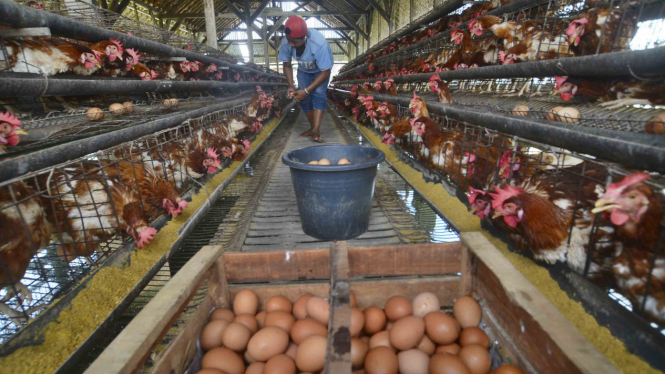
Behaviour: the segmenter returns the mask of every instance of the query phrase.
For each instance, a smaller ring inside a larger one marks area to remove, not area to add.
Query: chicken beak
[[[14,133],[20,135],[28,135],[28,134],[25,130],[21,129],[18,129],[14,130]]]
[[[500,217],[504,215],[503,214],[499,212],[495,212],[492,218],[495,219]]]
[[[591,212],[594,214],[616,208],[620,208],[620,204],[612,204],[610,200],[598,199],[600,200],[596,201],[594,209],[593,208]]]
[[[123,60],[123,58],[122,54],[118,54],[116,55],[118,59]]]
[[[472,214],[476,214],[474,213],[479,209],[476,207],[471,207],[470,211]]]

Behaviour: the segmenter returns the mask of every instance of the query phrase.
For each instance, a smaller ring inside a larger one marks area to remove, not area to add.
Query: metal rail
[[[154,93],[161,92],[206,90],[211,89],[239,89],[253,87],[258,85],[268,87],[288,87],[287,83],[259,82],[231,82],[209,81],[182,81],[160,80],[143,81],[136,79],[105,79],[97,77],[73,78],[56,78],[27,73],[0,73],[0,82],[4,97],[22,97],[94,95],[122,93],[142,93],[149,92]]]
[[[556,125],[549,121],[518,117],[467,108],[460,108],[453,105],[442,104],[437,102],[427,102],[428,110],[433,113],[446,116],[450,118],[489,128],[504,133],[514,135],[530,140],[563,148],[582,154],[591,155],[612,162],[616,162],[631,168],[655,171],[661,173],[665,173],[665,138],[646,134],[629,133],[604,129],[590,128],[557,122]],[[373,94],[376,101],[387,101],[396,105],[409,106],[410,98],[378,94]],[[350,96],[349,90],[331,89],[339,94]]]
[[[42,27],[48,27],[53,35],[92,42],[96,42],[112,38],[119,39],[125,47],[138,49],[145,52],[159,54],[169,57],[184,57],[189,60],[215,64],[219,66],[227,66],[236,70],[269,77],[280,77],[282,75],[270,74],[244,66],[233,64],[223,60],[177,48],[131,35],[90,25],[65,17],[18,4],[10,0],[0,0],[0,23],[15,28]]]

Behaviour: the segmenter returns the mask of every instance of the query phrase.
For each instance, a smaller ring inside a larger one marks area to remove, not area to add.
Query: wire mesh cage
[[[157,231],[154,227],[160,218],[179,215],[188,205],[184,198],[203,184],[208,176],[230,165],[232,160],[244,157],[256,133],[263,129],[247,117],[248,107],[246,103],[186,121],[180,125],[71,161],[0,183],[0,224],[3,228],[0,234],[0,275],[3,288],[0,292],[0,341],[6,341],[55,300],[71,291],[82,278],[101,265],[122,248],[130,249],[147,245]],[[256,116],[267,120],[279,112],[279,107],[267,107]]]
[[[504,233],[517,250],[543,264],[551,265],[562,263],[607,293],[609,297],[638,314],[658,329],[665,328],[665,297],[662,291],[665,280],[662,274],[665,261],[663,250],[663,211],[665,179],[658,175],[631,170],[584,155],[521,138],[423,111],[418,105],[403,107],[361,100],[353,113],[359,123],[382,135],[384,143],[393,144],[402,161],[417,165],[427,178],[451,185],[466,195],[472,212],[492,226]],[[333,94],[332,98],[349,115],[344,99]]]

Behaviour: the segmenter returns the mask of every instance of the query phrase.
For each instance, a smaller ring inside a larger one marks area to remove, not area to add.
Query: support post
[[[263,15],[263,26],[262,30],[264,37],[264,44],[263,42],[264,50],[264,60],[265,66],[269,71],[270,67],[270,56],[268,44],[268,40],[269,36],[267,31],[267,16]]]
[[[203,0],[204,4],[205,22],[207,41],[207,45],[215,49],[218,49],[216,25],[215,14],[214,0]]]
[[[251,23],[250,9],[249,0],[245,0],[244,3],[245,7],[244,11],[245,15],[245,20],[247,27],[247,45],[249,57],[249,62],[254,63],[253,37],[253,27],[252,29],[253,20]]]

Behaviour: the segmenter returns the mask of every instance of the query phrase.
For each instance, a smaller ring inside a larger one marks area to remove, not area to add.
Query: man
[[[323,143],[319,129],[324,111],[326,107],[326,92],[330,76],[330,71],[334,62],[331,47],[323,35],[317,30],[308,30],[305,20],[297,16],[290,16],[285,24],[285,33],[286,37],[281,44],[279,54],[279,61],[283,62],[284,72],[289,86],[287,95],[299,102],[311,125],[311,129],[301,134],[301,136],[311,136],[315,142]],[[298,90],[296,90],[293,81],[293,72],[291,61],[294,56],[298,63]]]

